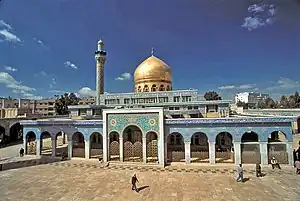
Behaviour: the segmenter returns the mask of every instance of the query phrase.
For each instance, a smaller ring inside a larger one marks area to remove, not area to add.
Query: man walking
[[[132,177],[132,190],[136,190],[134,191],[138,192],[138,190],[136,186],[136,182],[139,182],[136,176],[136,173],[134,173]]]
[[[243,182],[243,171],[242,164],[239,164],[238,168],[237,166],[237,182]]]

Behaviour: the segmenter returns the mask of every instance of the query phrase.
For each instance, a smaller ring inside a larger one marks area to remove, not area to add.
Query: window
[[[156,90],[156,85],[154,85],[156,84],[152,85],[151,91],[155,92]]]
[[[145,84],[143,92],[144,91],[145,92],[149,92],[149,88],[147,84],[146,86]]]
[[[164,91],[164,86],[162,85],[160,85],[159,91]]]

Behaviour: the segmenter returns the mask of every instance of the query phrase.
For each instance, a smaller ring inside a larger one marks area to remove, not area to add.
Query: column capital
[[[184,141],[184,144],[191,144],[191,141]]]
[[[241,144],[243,142],[239,141],[233,141],[233,144]]]
[[[268,144],[268,142],[264,141],[260,141],[259,144]]]
[[[215,144],[217,142],[213,141],[209,141],[208,139],[208,143],[211,144]]]

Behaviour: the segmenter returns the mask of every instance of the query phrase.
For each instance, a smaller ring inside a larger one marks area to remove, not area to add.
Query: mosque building
[[[64,151],[68,153],[69,158],[76,157],[82,157],[87,159],[100,158],[105,162],[126,163],[126,162],[151,163],[164,166],[168,163],[176,162],[191,163],[233,163],[237,164],[246,163],[255,163],[268,164],[274,155],[280,163],[293,165],[293,148],[292,123],[297,117],[231,117],[229,111],[229,105],[231,101],[223,100],[206,101],[195,89],[179,90],[173,90],[172,70],[167,64],[155,55],[153,49],[150,56],[137,67],[134,73],[134,88],[132,93],[104,93],[104,70],[107,54],[104,48],[104,43],[100,40],[95,54],[96,66],[96,105],[75,105],[69,106],[70,118],[66,119],[32,120],[22,121],[24,146],[26,154],[47,155],[58,156]]]

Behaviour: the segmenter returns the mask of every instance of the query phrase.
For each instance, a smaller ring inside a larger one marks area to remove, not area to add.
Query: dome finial
[[[154,52],[155,52],[153,47],[152,46],[151,55],[152,56],[154,56]]]

